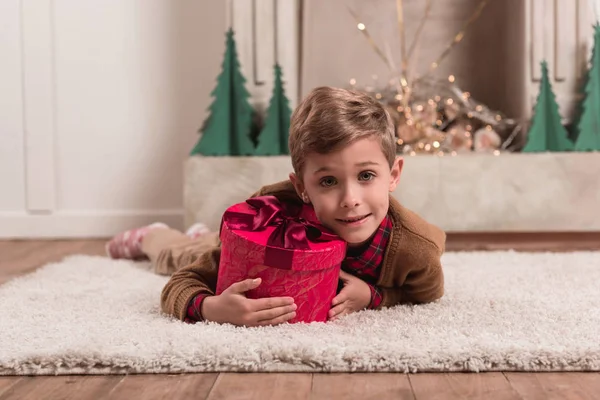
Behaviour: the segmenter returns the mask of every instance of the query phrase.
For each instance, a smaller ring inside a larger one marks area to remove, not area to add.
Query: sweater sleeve
[[[378,287],[382,295],[382,300],[380,307],[388,307],[400,304],[415,304],[432,302],[440,298],[444,295],[444,276],[441,261],[441,250],[431,248],[426,252],[417,254],[411,264],[414,266],[404,273],[395,273],[392,287]]]
[[[203,254],[193,263],[175,272],[162,290],[161,299],[161,307],[163,312],[183,321],[186,319],[189,304],[197,294],[215,295],[221,247],[214,247]]]

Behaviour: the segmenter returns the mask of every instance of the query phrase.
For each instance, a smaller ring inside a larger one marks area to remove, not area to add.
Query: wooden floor
[[[0,400],[17,399],[167,399],[172,400],[187,399],[362,399],[585,399],[600,399],[600,373],[548,373],[414,374],[410,375],[381,373],[365,374],[262,374],[208,373],[203,374],[169,375],[21,377],[0,377]],[[498,250],[507,249],[541,251],[600,250],[600,234],[515,234],[474,234],[449,235],[447,247],[448,251],[469,250]],[[12,278],[32,271],[46,263],[59,260],[70,254],[102,255],[105,240],[49,241],[0,241],[0,285]]]

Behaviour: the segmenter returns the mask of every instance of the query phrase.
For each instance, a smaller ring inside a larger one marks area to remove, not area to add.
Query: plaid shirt
[[[367,283],[371,291],[371,302],[368,307],[372,309],[376,308],[382,303],[382,295],[375,285],[379,277],[384,255],[392,229],[392,222],[390,217],[386,216],[377,230],[371,241],[366,247],[362,247],[357,254],[352,254],[352,248],[347,254],[346,258],[342,264],[342,269],[347,272],[358,277]]]
[[[184,320],[184,322],[192,323],[200,321],[204,319],[201,313],[201,308],[203,300],[210,295],[204,293],[200,293],[193,298],[188,305],[186,317]]]
[[[342,269],[347,272],[358,277],[367,283],[371,291],[371,301],[368,308],[372,309],[376,308],[381,304],[382,298],[381,292],[377,288],[375,284],[379,277],[385,249],[386,249],[392,228],[392,222],[390,217],[386,216],[378,228],[375,234],[369,244],[361,247],[357,253],[354,253],[351,248],[347,253],[345,260],[342,263]],[[210,295],[207,294],[199,294],[190,301],[187,311],[187,316],[184,322],[191,322],[202,321],[201,307],[204,299]],[[338,291],[342,286],[338,285]]]

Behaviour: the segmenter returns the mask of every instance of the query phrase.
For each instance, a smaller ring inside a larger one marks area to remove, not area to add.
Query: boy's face
[[[391,170],[377,138],[366,138],[357,141],[341,150],[326,154],[311,153],[306,156],[302,183],[293,173],[289,176],[299,195],[312,203],[319,221],[337,234],[351,246],[358,246],[371,238],[388,212],[389,204],[389,193],[395,189],[398,183],[403,163],[401,158],[397,157]]]

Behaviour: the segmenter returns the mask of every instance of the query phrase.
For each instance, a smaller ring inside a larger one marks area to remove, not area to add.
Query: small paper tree
[[[547,62],[543,61],[541,64],[542,70],[542,77],[540,85],[540,90],[535,107],[533,121],[528,133],[527,142],[522,152],[553,152],[568,151],[573,149],[573,144],[568,138],[568,134],[561,122],[558,105],[549,80]]]
[[[210,113],[200,130],[201,136],[190,155],[197,154],[219,156],[234,155],[251,155],[254,151],[254,145],[250,137],[253,115],[254,111],[248,100],[250,96],[244,85],[246,81],[241,72],[235,44],[234,31],[230,28],[226,35],[226,49],[222,66],[222,71],[217,80],[217,85],[211,93],[214,100],[209,109]]]
[[[277,63],[274,68],[275,77],[274,86],[264,126],[258,137],[258,144],[255,153],[257,155],[274,155],[289,154],[288,141],[291,113],[289,102],[284,91],[282,79],[282,69]]]
[[[590,69],[588,73],[585,91],[585,99],[583,102],[583,111],[577,127],[578,134],[575,146],[575,151],[600,151],[600,25],[595,25],[594,44]]]

